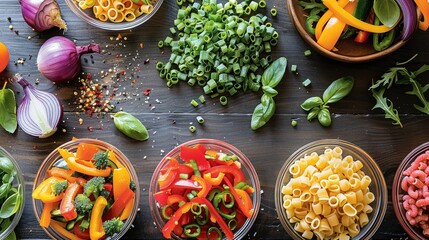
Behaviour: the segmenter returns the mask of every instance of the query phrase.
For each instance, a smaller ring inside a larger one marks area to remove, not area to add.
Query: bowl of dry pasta
[[[412,150],[403,160],[397,169],[392,188],[392,200],[395,213],[401,225],[412,239],[420,240],[429,239],[429,215],[427,209],[429,202],[429,142],[426,142]]]
[[[382,173],[374,160],[364,150],[349,142],[337,139],[325,139],[312,142],[295,151],[286,161],[279,172],[275,187],[275,204],[280,221],[289,235],[294,239],[370,239],[375,233],[382,222],[386,211],[388,198],[386,184]]]
[[[142,24],[150,19],[155,14],[162,4],[164,0],[65,0],[67,4],[74,14],[75,14],[84,21],[89,24],[98,28],[109,30],[125,30],[134,28]]]

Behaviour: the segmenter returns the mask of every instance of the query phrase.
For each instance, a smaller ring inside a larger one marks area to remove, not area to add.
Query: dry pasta
[[[83,10],[91,9],[95,17],[101,21],[121,22],[125,21],[129,22],[134,21],[138,17],[142,15],[151,13],[153,9],[153,5],[156,1],[149,1],[119,0],[76,0],[77,5]]]
[[[306,239],[311,239],[315,237],[319,239],[349,239],[358,235],[361,228],[368,224],[370,220],[368,215],[374,210],[370,205],[375,199],[375,195],[369,189],[371,182],[371,178],[362,171],[363,163],[351,156],[347,156],[343,157],[344,151],[339,147],[335,147],[331,149],[327,148],[322,154],[312,153],[303,157],[292,164],[288,170],[292,177],[288,183],[282,187],[283,203],[289,222],[294,223],[294,229],[298,232]]]

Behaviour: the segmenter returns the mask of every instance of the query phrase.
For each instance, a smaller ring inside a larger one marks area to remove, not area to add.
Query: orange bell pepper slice
[[[334,16],[330,18],[330,19],[323,30],[323,31],[317,41],[318,44],[324,48],[330,51],[334,48],[344,30],[346,26],[346,24],[338,19],[336,16]],[[353,1],[355,2],[350,2],[343,8],[349,13],[353,13],[356,7],[357,3],[357,1]]]
[[[56,221],[52,221],[50,225],[56,232],[60,233],[60,234],[68,239],[73,240],[82,240],[82,239],[78,237],[74,234],[66,230],[60,223]]]
[[[129,171],[125,168],[118,168],[113,170],[113,196],[115,201],[128,189],[130,189],[130,180],[131,182]]]
[[[70,182],[74,182],[76,181],[76,177],[72,177],[72,175],[74,172],[74,171],[70,169],[66,169],[58,167],[52,167],[51,169],[47,171],[50,176],[53,176],[62,178],[66,179]]]
[[[239,208],[246,217],[249,218],[252,216],[254,210],[252,206],[252,201],[249,195],[243,190],[239,189],[235,189],[234,187],[228,179],[228,178],[223,179],[228,186],[230,191],[234,197],[237,203]]]
[[[212,185],[218,186],[219,185],[220,185],[225,175],[224,173],[220,172],[216,178],[212,178],[211,173],[207,173],[203,174],[203,176],[204,180],[205,180]]]
[[[107,205],[107,201],[103,196],[99,196],[96,200],[95,202],[91,213],[90,224],[89,231],[90,229],[90,236],[91,240],[96,240],[100,239],[104,237],[105,233],[102,223],[102,218],[103,212],[105,208]]]
[[[92,160],[94,155],[98,152],[100,151],[100,149],[97,145],[93,144],[85,143],[80,143],[78,146],[76,153],[76,158],[84,160]]]
[[[111,168],[109,167],[108,167],[105,169],[98,169],[94,167],[92,167],[86,166],[77,162],[75,157],[69,157],[66,161],[69,168],[77,172],[85,174],[90,176],[94,176],[107,177],[109,176],[111,172]]]
[[[211,184],[206,181],[202,178],[196,175],[193,175],[191,178],[192,180],[197,182],[197,183],[203,188],[198,192],[197,197],[206,197],[210,191],[212,187]]]
[[[51,220],[51,211],[56,208],[57,208],[59,203],[57,202],[53,203],[45,203],[43,208],[42,213],[40,217],[39,225],[46,228],[49,227]]]
[[[135,201],[135,196],[133,196],[126,204],[126,205],[123,211],[120,216],[120,220],[124,220],[128,218],[130,215],[133,209]]]
[[[317,23],[315,29],[315,36],[317,41],[319,39],[321,34],[322,34],[323,29],[329,20],[333,15],[332,11],[331,11],[328,9],[322,16]],[[338,3],[340,7],[344,8],[349,2],[349,0],[339,0]]]
[[[429,2],[428,2],[425,0],[414,0],[414,1],[420,10],[420,11],[422,15],[422,19],[419,20],[419,29],[425,31],[429,29]]]

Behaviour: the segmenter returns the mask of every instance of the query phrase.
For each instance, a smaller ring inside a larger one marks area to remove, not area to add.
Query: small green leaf
[[[406,94],[413,95],[417,96],[423,105],[423,107],[414,104],[414,107],[418,110],[424,113],[429,115],[429,103],[426,99],[424,95],[424,94],[429,88],[429,84],[428,84],[423,87],[420,84],[420,83],[415,80],[411,78],[409,80],[414,90],[406,92]]]
[[[16,240],[16,235],[14,231],[10,232],[10,234],[3,240]]]
[[[11,173],[14,169],[14,167],[12,163],[8,158],[4,157],[1,157],[0,155],[0,170],[1,170],[7,173]]]
[[[4,89],[0,89],[0,126],[2,126],[6,131],[10,133],[14,133],[17,127],[16,110],[16,103],[15,96],[13,91],[9,89],[6,89],[6,83],[3,88]]]
[[[137,118],[130,114],[125,112],[118,112],[113,116],[114,120],[114,123],[118,130],[120,131],[129,137],[135,139],[135,140],[144,141],[146,140],[150,137],[146,128]]]
[[[382,109],[385,113],[385,118],[394,120],[393,124],[396,125],[400,125],[402,129],[402,124],[397,110],[393,108],[393,103],[388,99],[383,96],[386,89],[387,88],[383,88],[378,91],[378,92],[374,89],[372,89],[372,93],[374,98],[376,99],[376,103],[372,110],[378,108]]]
[[[424,64],[424,65],[419,68],[419,69],[414,72],[412,72],[412,78],[414,79],[419,75],[427,71],[429,71],[429,65]]]
[[[262,89],[265,95],[272,97],[275,97],[278,93],[278,91],[277,91],[273,88],[269,86],[263,86]]]
[[[327,8],[326,7],[323,3],[318,2],[315,0],[312,0],[308,1],[299,1],[298,4],[306,10],[321,9],[319,10],[323,11]]]
[[[323,100],[319,97],[310,97],[301,104],[301,108],[306,111],[308,111],[317,106],[319,106],[323,105]]]
[[[262,76],[262,85],[265,86],[270,86],[271,88],[275,88],[279,83],[282,79],[285,73],[287,65],[287,59],[284,57],[280,57],[272,63],[271,64],[264,72]]]
[[[11,195],[7,198],[3,204],[0,209],[0,218],[8,218],[10,217],[17,212],[20,206],[20,199],[21,199],[19,195],[20,195],[19,190],[17,190],[19,191]]]
[[[318,113],[317,117],[319,122],[322,126],[327,127],[331,125],[331,118],[330,111],[326,108],[322,108]]]
[[[314,107],[314,109],[313,107],[309,113],[308,112],[307,119],[308,121],[312,121],[313,119],[317,118],[320,111],[320,108],[318,107]]]
[[[373,6],[374,12],[377,17],[381,22],[382,23],[388,27],[393,27],[399,20],[401,15],[400,12],[401,12],[399,7],[396,1],[394,0],[374,0],[374,2]]]
[[[399,76],[408,75],[408,71],[406,68],[402,67],[395,67],[391,68],[381,76],[381,79],[377,80],[375,84],[374,82],[369,89],[375,89],[381,86],[387,86],[387,89],[389,89],[393,84],[398,82]]]
[[[349,94],[353,87],[354,83],[354,79],[350,76],[345,76],[347,77],[342,77],[332,82],[328,88],[324,91],[323,96],[323,101],[325,104],[329,103],[333,103],[338,101],[345,97],[348,93]]]
[[[256,106],[252,115],[251,124],[251,130],[255,130],[265,125],[270,119],[274,114],[275,110],[275,103],[272,97],[266,96],[268,95],[263,95],[261,99],[261,103]]]

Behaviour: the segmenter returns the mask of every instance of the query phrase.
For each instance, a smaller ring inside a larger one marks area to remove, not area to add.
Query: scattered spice
[[[148,88],[142,93],[146,96],[150,96],[149,95],[151,91],[151,90],[152,89]]]

